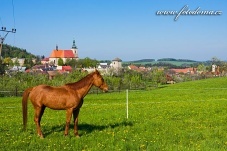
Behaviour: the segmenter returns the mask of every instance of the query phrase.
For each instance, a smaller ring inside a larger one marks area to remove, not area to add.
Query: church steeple
[[[73,40],[73,44],[71,50],[72,50],[74,55],[77,60],[78,58],[78,50],[76,45],[75,44],[75,40]]]
[[[77,49],[76,45],[75,44],[75,40],[73,40],[72,50],[73,49]]]

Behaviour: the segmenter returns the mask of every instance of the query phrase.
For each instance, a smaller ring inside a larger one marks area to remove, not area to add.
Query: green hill
[[[227,100],[226,94],[227,92],[227,77],[216,77],[218,78],[213,78],[200,80],[194,81],[184,82],[166,86],[166,87],[159,89],[158,89],[154,91],[154,95],[157,97],[158,101],[206,101],[210,100],[208,101],[215,100],[213,101],[222,100]]]
[[[180,59],[168,58],[164,58],[162,59],[158,59],[156,62],[155,59],[144,59],[132,61],[129,61],[123,62],[124,67],[125,66],[131,64],[137,65],[148,66],[157,66],[174,67],[185,67],[190,66],[196,63],[199,63],[199,61],[197,61],[186,59]]]
[[[174,88],[178,89],[176,88],[183,89],[227,89],[227,77],[217,77],[215,78],[204,79],[202,80],[193,81],[178,83],[174,85],[169,85],[171,86],[167,88]]]
[[[159,61],[171,61],[184,62],[196,62],[198,61],[186,59],[182,59],[168,58],[163,58],[161,59],[156,60]]]
[[[3,58],[8,58],[6,57],[13,58],[17,58],[15,57],[20,58],[36,58],[36,56],[26,51],[26,49],[24,49],[13,46],[7,44],[3,44],[2,53],[3,54],[1,54]]]

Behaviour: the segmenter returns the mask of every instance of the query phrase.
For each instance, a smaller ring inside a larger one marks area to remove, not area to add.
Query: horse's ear
[[[99,74],[99,72],[95,67],[95,73]]]

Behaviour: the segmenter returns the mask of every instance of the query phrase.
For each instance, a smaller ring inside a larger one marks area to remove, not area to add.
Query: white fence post
[[[128,89],[126,89],[126,116],[128,120]]]

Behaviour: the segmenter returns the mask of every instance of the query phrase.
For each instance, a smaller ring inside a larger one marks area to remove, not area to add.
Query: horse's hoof
[[[42,135],[37,135],[42,139],[44,139],[44,136]]]
[[[80,138],[80,136],[79,135],[75,135],[76,138]]]

